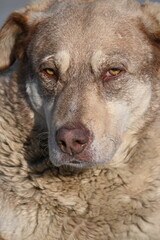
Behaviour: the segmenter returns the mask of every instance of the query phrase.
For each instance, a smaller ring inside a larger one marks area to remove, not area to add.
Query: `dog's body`
[[[74,240],[160,240],[160,58],[159,35],[160,23],[159,14],[160,4],[151,4],[141,5],[131,0],[105,1],[80,0],[70,1],[46,1],[34,4],[11,15],[0,32],[0,70],[8,69],[15,59],[18,59],[9,72],[5,70],[1,75],[0,85],[1,111],[0,132],[1,136],[0,181],[0,236],[5,240]]]

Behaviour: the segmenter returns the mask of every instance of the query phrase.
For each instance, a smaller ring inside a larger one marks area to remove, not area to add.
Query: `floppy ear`
[[[35,25],[45,16],[44,11],[50,7],[50,5],[52,5],[54,1],[47,0],[45,1],[37,1],[27,6],[27,7],[15,12],[10,15],[3,26],[0,30],[0,71],[3,70],[7,69],[16,59],[16,58],[20,58],[23,54],[24,49],[24,45],[23,43]]]
[[[142,5],[142,10],[143,14],[142,19],[143,17],[143,23],[148,33],[151,37],[153,39],[157,42],[160,43],[160,3],[147,2],[143,4]]]
[[[21,38],[23,34],[27,34],[28,30],[27,17],[26,19],[25,15],[18,13],[14,12],[16,13],[11,14],[2,28],[1,27],[0,34],[0,70],[3,70],[7,68],[13,63],[16,58],[16,44],[17,40]]]

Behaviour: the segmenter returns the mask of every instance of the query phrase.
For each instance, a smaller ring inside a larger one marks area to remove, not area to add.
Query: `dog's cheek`
[[[129,124],[129,128],[135,128],[136,125],[138,129],[141,127],[141,122],[143,122],[143,117],[147,111],[150,106],[150,104],[152,97],[152,92],[151,87],[152,89],[151,83],[143,84],[137,82],[132,91],[130,91],[130,97],[131,95],[129,106],[131,114],[130,113]]]
[[[113,101],[115,102],[107,102],[106,105],[107,103],[108,112],[106,118],[106,122],[104,125],[103,133],[98,136],[98,134],[95,135],[95,138],[92,147],[95,157],[96,161],[99,162],[105,163],[111,161],[114,155],[120,146],[122,141],[123,136],[125,133],[128,127],[128,121],[130,114],[129,108],[125,102]],[[107,118],[109,119],[109,123],[107,123]]]
[[[30,102],[34,110],[39,113],[43,113],[43,99],[39,91],[39,87],[37,83],[35,82],[28,82],[26,85],[26,91],[29,97]]]
[[[107,162],[111,160],[114,154],[119,146],[121,142],[122,137],[128,126],[128,121],[130,113],[127,103],[124,101],[117,100],[113,101],[108,101],[100,96],[92,89],[87,95],[82,118],[82,121],[87,128],[92,132],[94,139],[90,147],[90,150],[94,160],[98,163],[103,162]]]

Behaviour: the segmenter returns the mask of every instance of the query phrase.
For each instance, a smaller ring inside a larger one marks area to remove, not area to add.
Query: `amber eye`
[[[53,69],[51,68],[45,68],[44,70],[43,68],[43,72],[42,70],[43,74],[44,74],[49,77],[51,77],[55,75],[55,73]]]
[[[103,80],[108,80],[113,79],[119,76],[124,70],[116,68],[114,68],[107,70],[104,74],[103,72],[102,78],[103,76]]]
[[[116,76],[120,74],[122,70],[114,68],[112,70],[111,68],[108,72],[110,75],[115,76]]]

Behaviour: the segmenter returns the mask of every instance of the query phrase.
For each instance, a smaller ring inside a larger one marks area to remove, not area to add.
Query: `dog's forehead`
[[[124,14],[124,9],[122,10],[111,4],[106,4],[103,2],[98,3],[65,5],[59,4],[57,8],[50,9],[48,13],[48,17],[38,25],[38,29],[33,39],[33,46],[31,50],[34,56],[39,54],[44,57],[60,51],[66,51],[75,58],[83,57],[87,58],[87,53],[89,58],[91,54],[100,49],[105,51],[114,52],[121,50],[130,54],[132,50],[143,47],[145,46],[143,37],[141,38],[142,33],[140,31],[137,27],[138,23],[138,18],[136,15],[132,16],[128,15],[128,13]]]

